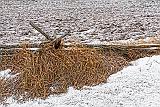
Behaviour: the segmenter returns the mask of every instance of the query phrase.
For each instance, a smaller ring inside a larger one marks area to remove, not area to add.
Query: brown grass
[[[105,52],[104,56],[105,54],[105,61],[107,62],[105,62],[107,65],[108,70],[110,75],[119,71],[120,70],[121,70],[126,66],[129,64],[127,60],[128,59],[126,59],[122,56],[118,54],[115,52],[111,52],[113,51],[109,52]]]
[[[129,61],[132,61],[140,58],[153,56],[154,55],[160,55],[160,49],[147,49],[149,50],[145,49],[132,49],[128,50],[128,55],[126,59]]]
[[[2,78],[0,78],[0,101],[4,101],[8,96],[10,96],[11,91],[10,93],[11,90],[9,90],[8,85],[8,81]]]
[[[7,69],[7,68],[11,69],[13,74],[15,73],[19,73],[19,75],[15,78],[5,81],[7,80],[1,80],[1,81],[0,85],[4,87],[0,88],[1,94],[1,98],[5,96],[5,93],[9,93],[9,95],[6,95],[7,97],[13,95],[19,97],[17,96],[22,96],[26,99],[27,98],[45,98],[50,95],[53,94],[57,94],[67,92],[67,88],[70,86],[76,87],[74,88],[79,89],[86,85],[87,86],[91,86],[106,82],[107,77],[111,74],[118,70],[124,68],[122,67],[128,64],[128,63],[124,58],[120,57],[119,58],[121,59],[116,59],[119,57],[115,55],[110,56],[110,54],[104,54],[94,49],[82,47],[84,48],[80,48],[74,47],[67,49],[58,49],[56,50],[49,46],[45,46],[38,51],[37,52],[33,52],[25,48],[16,52],[15,53],[12,57],[8,58],[9,57],[3,57],[1,64],[1,69]],[[121,61],[116,66],[114,61]]]
[[[102,52],[95,49],[87,48],[84,47],[80,48],[76,47],[72,47],[67,49],[59,49],[55,50],[50,46],[44,46],[39,50],[35,52],[28,50],[24,47],[22,50],[16,51],[11,57],[7,57],[7,55],[2,57],[0,65],[0,70],[8,69],[8,68],[12,70],[11,74],[15,74],[19,73],[18,77],[8,79],[0,78],[0,100],[3,101],[8,97],[14,95],[17,99],[22,95],[24,99],[33,98],[45,98],[52,94],[57,94],[67,92],[67,87],[72,86],[77,89],[81,89],[84,85],[91,86],[106,82],[108,76],[122,69],[123,67],[128,65],[128,61],[131,61],[142,57],[154,55],[160,53],[160,50],[152,50],[148,51],[144,50],[135,50],[131,49],[126,52],[129,52],[121,55],[117,52],[109,51]]]

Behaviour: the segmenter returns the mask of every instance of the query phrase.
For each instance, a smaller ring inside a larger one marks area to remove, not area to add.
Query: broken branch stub
[[[68,33],[56,39],[53,39],[43,31],[41,30],[43,29],[41,29],[36,25],[32,22],[30,20],[30,25],[43,35],[45,36],[47,40],[48,40],[50,41],[45,43],[51,43],[49,44],[54,45],[54,48],[57,49],[61,47],[62,43],[62,38],[64,38],[67,34],[68,36]],[[46,44],[44,43],[40,44],[42,45]]]
[[[31,21],[29,22],[31,26],[43,35],[45,36],[47,40],[53,40],[50,36],[43,31],[41,30],[43,29],[41,29]]]

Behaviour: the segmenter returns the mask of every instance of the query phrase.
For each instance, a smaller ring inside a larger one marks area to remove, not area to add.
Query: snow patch
[[[6,69],[8,70],[0,71],[0,78],[7,79],[16,77],[18,74],[19,73],[15,74],[12,74],[10,69]]]

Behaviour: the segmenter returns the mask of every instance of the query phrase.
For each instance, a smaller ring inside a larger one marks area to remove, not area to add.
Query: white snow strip
[[[63,94],[59,95],[54,95],[50,96],[45,100],[43,100],[37,99],[33,101],[29,101],[22,104],[18,104],[16,101],[11,98],[8,99],[7,104],[8,102],[8,107],[158,107],[160,104],[160,56],[152,56],[154,57],[150,57],[142,58],[132,62],[131,61],[132,65],[127,67],[115,74],[111,75],[108,79],[107,83],[102,84],[92,87],[86,87],[82,90],[76,90],[71,87],[69,89],[68,93]]]
[[[12,73],[11,75],[11,70],[10,69],[6,69],[8,70],[0,71],[0,78],[6,79],[11,78],[13,78],[18,75],[18,73],[13,75]]]
[[[94,33],[93,32],[97,29],[90,29],[86,31],[81,32],[84,34]]]
[[[11,74],[11,70],[10,69],[6,69],[8,70],[0,71],[0,78],[10,78],[11,76],[10,72]]]
[[[158,37],[147,37],[147,38],[135,40],[131,38],[132,39],[123,40],[111,41],[104,44],[115,44],[113,45],[119,44],[132,45],[132,44],[137,45],[141,44],[139,45],[143,44],[150,45],[160,44],[159,43],[160,38]]]
[[[36,50],[34,51],[41,49],[39,48],[26,48],[29,50],[34,50],[32,51]]]

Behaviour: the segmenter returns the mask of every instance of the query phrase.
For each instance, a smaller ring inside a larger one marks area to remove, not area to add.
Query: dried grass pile
[[[3,60],[5,59],[1,65],[5,66],[5,69],[9,67],[12,71],[12,73],[15,73],[20,74],[15,78],[11,80],[7,80],[6,84],[8,85],[4,88],[0,90],[2,93],[6,93],[3,89],[7,89],[6,90],[10,95],[23,96],[25,97],[23,98],[45,98],[51,94],[55,94],[67,92],[67,87],[72,86],[78,89],[79,89],[86,85],[89,86],[96,85],[101,83],[106,82],[107,77],[111,74],[111,70],[113,71],[114,65],[113,67],[114,64],[110,58],[110,61],[112,62],[106,63],[107,61],[106,56],[100,52],[96,51],[95,49],[87,48],[75,48],[77,47],[66,49],[59,49],[47,48],[45,47],[36,52],[33,52],[24,48],[24,49],[17,51],[12,57],[7,59],[7,61],[5,57]],[[4,86],[6,85],[1,84]]]
[[[33,98],[45,98],[52,94],[57,94],[67,92],[67,87],[72,86],[76,88],[76,89],[80,89],[84,86],[91,86],[106,82],[108,76],[122,69],[123,67],[128,65],[128,61],[134,60],[138,58],[159,54],[160,50],[135,50],[131,49],[127,51],[127,53],[121,55],[117,52],[113,51],[108,51],[102,52],[95,49],[83,47],[80,48],[76,47],[72,47],[64,49],[55,49],[54,50],[52,46],[47,45],[34,52],[24,47],[23,49],[17,51],[10,57],[5,57],[7,56],[2,57],[0,66],[1,70],[10,68],[13,74],[19,74],[14,78],[7,79],[0,78],[0,100],[3,101],[5,97],[13,95],[17,97],[15,98],[20,98],[22,95],[24,99]]]
[[[34,98],[45,98],[53,94],[57,94],[67,92],[68,86],[72,86],[77,89],[81,89],[84,86],[91,86],[106,82],[109,75],[115,73],[120,70],[125,66],[128,65],[128,61],[124,58],[114,52],[109,52],[97,51],[97,49],[82,47],[72,47],[64,49],[63,48],[59,49],[53,49],[53,47],[49,45],[45,45],[40,48],[40,50],[34,52],[29,50],[25,47],[22,49],[14,52],[13,56],[9,57],[4,56],[1,61],[0,68],[3,69],[11,69],[11,74],[19,74],[15,78],[7,79],[0,80],[0,86],[2,86],[0,89],[0,97],[3,98],[13,95],[18,99],[23,95],[23,99]]]

